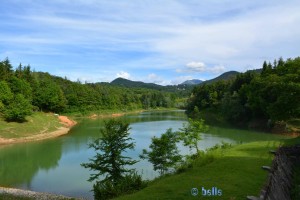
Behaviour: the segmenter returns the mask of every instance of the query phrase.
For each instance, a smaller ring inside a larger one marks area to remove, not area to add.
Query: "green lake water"
[[[88,119],[81,119],[77,125],[73,127],[69,134],[60,137],[38,142],[0,146],[0,186],[8,187],[12,187],[50,193],[61,194],[73,197],[81,197],[89,199],[93,199],[92,184],[86,180],[92,172],[80,166],[81,163],[86,162],[94,155],[93,150],[88,148],[87,144],[100,136],[100,129],[103,125],[104,119],[98,119],[94,120]],[[187,118],[183,111],[157,111],[155,112],[146,112],[124,116],[120,118],[130,123],[131,131],[130,129],[131,136],[136,142],[135,150],[126,153],[133,158],[137,159],[143,148],[147,148],[151,142],[151,137],[160,135],[170,128],[177,131],[186,122]],[[209,133],[202,135],[202,139],[199,143],[202,150],[213,146],[222,141],[232,143],[248,142],[262,140],[271,140],[281,137],[268,134],[235,129],[227,129],[215,127],[211,127]],[[132,166],[146,179],[153,179],[159,175],[153,169],[151,164],[143,160]],[[182,154],[188,154],[190,149],[179,145]]]

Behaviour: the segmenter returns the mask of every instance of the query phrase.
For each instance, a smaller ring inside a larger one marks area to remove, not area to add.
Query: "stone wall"
[[[269,171],[269,177],[267,182],[259,197],[248,196],[247,199],[256,200],[291,200],[290,192],[293,186],[293,169],[295,165],[299,166],[300,162],[300,145],[292,147],[281,147],[275,152],[271,152],[275,154],[275,157],[272,164],[272,167],[264,166],[262,168]]]

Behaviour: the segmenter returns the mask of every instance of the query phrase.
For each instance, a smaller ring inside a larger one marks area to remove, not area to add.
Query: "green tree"
[[[24,97],[30,101],[32,100],[32,89],[29,83],[26,81],[22,79],[18,78],[14,76],[12,76],[9,81],[9,83],[11,90],[14,94],[22,94]]]
[[[25,121],[25,117],[32,114],[32,106],[28,100],[21,94],[17,94],[10,104],[4,108],[4,117],[6,121],[10,121],[23,122]]]
[[[239,94],[235,91],[234,92],[231,96],[230,93],[225,93],[225,94],[222,100],[222,113],[223,115],[229,122],[234,123],[242,122],[248,119],[246,115],[246,110],[244,106],[242,105]]]
[[[47,111],[61,112],[66,106],[67,101],[61,89],[58,84],[57,84],[49,78],[43,78],[45,79],[40,80],[36,87],[34,91],[33,105],[37,106],[41,109]]]
[[[176,164],[182,160],[182,158],[180,154],[179,153],[176,143],[178,141],[177,134],[173,132],[172,133],[172,129],[168,129],[165,133],[160,136],[159,138],[155,137],[152,138],[152,142],[149,147],[152,150],[148,151],[144,148],[143,151],[141,155],[140,156],[141,159],[148,159],[148,161],[152,163],[155,171],[159,170],[160,174],[163,175],[171,168],[174,168]]]
[[[13,93],[12,93],[10,88],[6,81],[0,81],[0,103],[1,101],[4,105],[8,105],[10,101],[13,97]]]
[[[133,150],[135,145],[132,141],[133,139],[129,137],[130,133],[129,132],[129,124],[118,120],[113,119],[106,122],[102,131],[101,129],[102,138],[97,139],[92,143],[88,146],[96,151],[96,155],[91,159],[89,163],[81,163],[82,166],[91,170],[95,171],[95,174],[91,174],[89,181],[97,181],[94,185],[94,194],[96,199],[104,199],[114,197],[133,189],[132,186],[135,185],[137,191],[141,185],[141,177],[135,173],[133,169],[127,169],[125,168],[138,162],[129,157],[121,155],[128,150]],[[100,176],[105,176],[104,180],[99,180]]]
[[[200,153],[198,143],[202,138],[201,139],[201,134],[208,131],[208,126],[206,125],[205,124],[203,119],[197,120],[190,119],[189,118],[188,123],[185,123],[178,133],[179,135],[180,140],[182,140],[184,145],[187,146],[189,146],[191,148],[195,148],[197,155]]]
[[[9,79],[12,75],[13,74],[12,65],[11,65],[9,60],[7,57],[6,59],[0,62],[0,80],[9,80]]]

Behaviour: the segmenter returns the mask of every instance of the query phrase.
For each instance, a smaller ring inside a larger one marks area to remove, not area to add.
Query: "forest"
[[[168,108],[175,106],[175,100],[181,97],[181,93],[171,92],[153,89],[143,88],[139,87],[131,88],[124,87],[107,83],[89,83],[73,82],[67,79],[67,77],[63,78],[51,75],[49,73],[39,72],[32,70],[30,65],[24,66],[21,64],[14,70],[8,58],[0,62],[0,115],[7,121],[15,121],[20,122],[24,121],[26,116],[30,115],[34,112],[39,111],[61,113],[70,113],[79,112],[84,114],[89,111],[112,110],[116,110],[123,111],[139,109],[148,109],[160,107]]]
[[[272,127],[276,123],[283,122],[289,120],[300,118],[300,57],[284,60],[280,58],[272,63],[264,61],[261,72],[254,70],[238,74],[234,79],[227,81],[220,81],[210,84],[204,84],[194,87],[191,96],[188,100],[187,113],[191,116],[198,117],[202,111],[208,111],[217,113],[232,124],[243,126],[248,125],[255,121],[268,128]]]

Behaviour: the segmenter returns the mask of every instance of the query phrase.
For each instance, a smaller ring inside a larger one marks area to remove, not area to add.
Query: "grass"
[[[5,194],[0,194],[0,200],[32,200],[32,198],[28,197],[17,196],[15,195],[4,193]]]
[[[36,112],[31,116],[26,117],[27,121],[23,123],[11,122],[7,122],[0,118],[0,137],[5,138],[17,138],[29,136],[42,133],[47,132],[55,131],[57,128],[62,126],[59,122],[58,118],[51,113],[48,113]]]
[[[157,179],[151,182],[148,187],[136,193],[118,198],[123,200],[130,199],[231,199],[233,200],[244,199],[249,195],[258,196],[268,176],[267,172],[261,169],[261,166],[270,166],[272,162],[273,156],[269,152],[269,150],[275,149],[280,145],[291,145],[296,143],[300,143],[300,137],[295,139],[282,140],[276,139],[272,141],[259,141],[237,145],[227,149],[218,149],[211,151],[194,161],[192,168],[186,170],[185,172]],[[203,186],[206,190],[215,187],[222,190],[222,196],[202,196],[201,191]],[[199,192],[198,196],[191,196],[191,188],[198,188]]]

